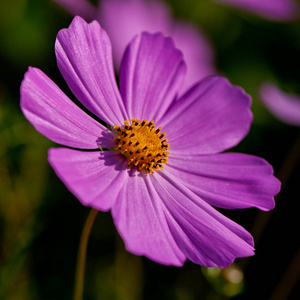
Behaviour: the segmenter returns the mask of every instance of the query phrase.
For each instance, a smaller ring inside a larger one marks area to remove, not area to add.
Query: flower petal
[[[79,15],[89,21],[97,18],[108,35],[112,44],[113,57],[116,69],[119,71],[122,57],[128,44],[136,34],[145,31],[151,33],[162,32],[164,35],[169,36],[174,40],[176,47],[182,51],[187,67],[187,75],[184,81],[184,85],[181,90],[183,91],[205,76],[217,74],[214,59],[214,51],[209,41],[206,37],[204,33],[190,23],[176,20],[172,15],[170,8],[165,1],[129,0],[103,0],[99,1],[98,7],[91,12],[92,6],[87,0],[80,0],[78,4],[75,0],[54,0],[74,15]],[[89,3],[88,7],[84,6]]]
[[[103,27],[107,32],[111,40],[113,48],[114,60],[119,71],[122,57],[127,46],[134,36],[142,31],[146,31],[151,33],[160,32],[167,34],[170,32],[171,22],[170,12],[168,6],[162,1],[126,0],[101,0],[99,3],[99,19]]]
[[[299,4],[294,0],[274,0],[270,1],[266,0],[214,0],[214,1],[230,5],[237,8],[254,13],[260,16],[271,20],[280,21],[286,21],[294,19],[299,15]]]
[[[174,99],[181,86],[185,72],[185,65],[182,54],[179,50],[176,49],[173,42],[170,38],[166,38],[160,33],[155,34],[143,33],[134,38],[126,50],[122,61],[120,73],[120,89],[129,117],[132,118],[152,120],[158,121]]]
[[[215,75],[218,73],[215,67],[214,56],[214,50],[210,42],[204,34],[197,28],[186,22],[174,22],[170,36],[174,39],[175,46],[182,51],[187,66],[187,70],[182,89],[183,93],[194,84],[203,78],[209,75]]]
[[[296,126],[300,126],[300,96],[289,94],[282,91],[272,83],[264,83],[260,88],[259,92],[261,99],[266,106],[270,111],[272,113],[280,120],[288,124]]]
[[[83,205],[92,207],[102,211],[107,211],[112,207],[118,195],[120,190],[126,183],[128,177],[127,172],[127,162],[122,158],[118,152],[104,151],[85,152],[81,151],[64,148],[50,148],[48,158],[49,162],[58,176],[72,193],[76,196]]]
[[[151,179],[157,193],[164,205],[164,208],[169,228],[178,245],[188,259],[195,263],[206,266],[215,266],[224,268],[231,264],[235,258],[254,255],[252,236],[243,228],[218,212],[204,201],[191,192],[176,179],[172,174],[165,170],[154,173]]]
[[[68,29],[63,29],[59,31],[55,46],[58,66],[65,80],[76,97],[92,112],[105,122],[111,125],[121,124],[128,118],[121,99],[116,83],[112,61],[111,46],[110,41],[105,31],[102,29],[97,21],[87,24],[84,20],[79,17],[75,17]]]
[[[59,89],[55,83],[40,70],[35,68],[30,67],[23,80],[21,86],[21,100],[20,105],[23,112],[26,117],[34,126],[38,131],[53,141],[67,146],[88,149],[98,148],[99,145],[104,148],[111,147],[115,145],[112,134],[109,130],[93,119],[78,107]]]
[[[165,131],[170,144],[170,153],[177,153],[181,155],[200,154],[210,154],[220,152],[236,145],[243,139],[248,132],[252,121],[252,114],[250,110],[251,98],[241,88],[231,85],[225,78],[217,77],[206,77],[191,89],[177,101],[173,104],[158,125]]]
[[[162,264],[169,265],[181,266],[186,259],[174,240],[169,230],[168,225],[162,207],[161,199],[156,194],[152,186],[149,176],[138,172],[132,172],[127,183],[120,192],[119,196],[112,209],[112,215],[116,226],[125,243],[126,249],[131,252],[138,255],[144,255],[153,260]]]
[[[224,153],[216,155],[174,156],[169,156],[168,163],[164,168],[175,176],[187,187],[212,206],[229,209],[238,208],[247,208],[253,206],[263,210],[269,210],[273,208],[275,203],[273,198],[279,191],[280,187],[280,183],[273,175],[273,169],[266,161],[258,157],[236,153]]]
[[[68,11],[73,15],[78,15],[85,19],[85,20],[90,21],[94,20],[96,17],[96,8],[87,0],[52,0],[55,2],[66,9]]]
[[[123,54],[127,45],[135,35],[143,31],[152,33],[161,32],[165,35],[170,37],[174,40],[176,47],[182,51],[187,67],[187,75],[184,81],[184,90],[205,76],[217,73],[214,66],[214,52],[209,42],[202,32],[197,28],[186,22],[177,21],[172,17],[170,8],[166,3],[161,1],[129,0],[101,0],[99,10],[99,19],[103,27],[107,32],[112,42],[114,57],[118,70],[120,65]]]

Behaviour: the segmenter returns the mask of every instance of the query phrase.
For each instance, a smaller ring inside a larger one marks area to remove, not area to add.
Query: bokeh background
[[[263,157],[273,165],[275,173],[283,183],[282,192],[276,197],[277,205],[273,212],[260,212],[256,209],[221,211],[226,215],[242,225],[253,234],[256,242],[256,256],[249,258],[239,259],[230,267],[224,270],[213,268],[204,268],[187,261],[182,268],[162,266],[143,257],[138,257],[126,252],[109,213],[98,213],[89,241],[84,292],[84,299],[205,299],[209,300],[226,299],[300,299],[299,200],[300,165],[298,160],[300,151],[299,129],[282,123],[274,118],[262,105],[258,96],[258,88],[265,80],[271,80],[287,92],[300,94],[300,19],[284,23],[270,21],[208,0],[168,0],[175,18],[189,20],[206,33],[214,48],[217,69],[234,84],[242,86],[253,98],[254,121],[249,134],[234,150]],[[56,33],[70,24],[72,16],[50,0],[0,0],[0,299],[10,300],[27,299],[72,299],[78,244],[83,225],[89,212],[65,187],[56,176],[47,161],[47,149],[56,145],[37,132],[22,114],[19,105],[19,88],[24,74],[29,66],[39,67],[62,88],[69,96],[73,97],[57,68],[54,51]]]

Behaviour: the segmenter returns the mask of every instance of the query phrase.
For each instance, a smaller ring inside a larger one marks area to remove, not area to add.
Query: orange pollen
[[[168,139],[164,138],[165,132],[161,133],[159,128],[155,129],[154,121],[147,122],[147,120],[142,121],[135,119],[131,119],[131,125],[128,120],[126,120],[123,127],[118,126],[114,126],[114,131],[119,135],[114,138],[117,143],[115,150],[119,151],[128,161],[128,165],[134,165],[140,170],[144,170],[150,174],[155,170],[163,169],[167,161],[169,153],[167,151],[169,148]]]

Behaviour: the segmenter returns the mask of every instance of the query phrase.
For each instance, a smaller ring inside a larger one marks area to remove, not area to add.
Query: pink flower
[[[101,0],[97,8],[92,7],[88,0],[54,0],[74,15],[79,15],[90,21],[97,19],[109,35],[113,48],[113,55],[116,68],[119,70],[120,64],[125,48],[133,37],[140,32],[145,31],[152,33],[161,32],[165,35],[172,37],[177,47],[183,52],[187,68],[187,72],[182,90],[184,90],[194,84],[196,80],[206,76],[216,74],[217,72],[214,65],[214,56],[212,47],[204,34],[191,24],[183,21],[175,21],[171,14],[170,9],[164,1],[154,0]]]
[[[275,85],[271,83],[267,82],[262,85],[259,90],[260,97],[262,101],[272,114],[282,121],[288,124],[296,126],[300,126],[300,96],[294,95],[289,94],[282,91]]]
[[[200,265],[226,267],[236,258],[254,254],[253,239],[247,231],[217,211],[212,206],[224,208],[245,208],[255,206],[265,211],[274,208],[273,196],[278,192],[280,184],[273,174],[272,167],[264,160],[254,156],[236,153],[219,153],[239,143],[248,132],[252,119],[250,108],[251,99],[241,88],[233,86],[225,79],[220,77],[208,77],[199,82],[178,99],[177,95],[183,81],[186,69],[182,53],[176,49],[172,40],[159,33],[155,34],[143,33],[135,36],[126,49],[120,68],[120,92],[117,87],[113,67],[110,41],[106,33],[96,21],[89,24],[79,17],[75,17],[69,28],[61,30],[58,34],[55,47],[59,69],[77,99],[92,113],[109,125],[110,130],[80,109],[39,69],[29,67],[21,86],[21,107],[24,114],[37,130],[53,141],[77,149],[53,148],[49,150],[49,161],[58,176],[82,204],[104,211],[110,210],[115,224],[129,252],[144,256],[162,264],[180,266],[188,259]]]
[[[225,4],[247,11],[251,12],[265,18],[276,21],[287,21],[295,19],[299,16],[299,5],[296,0],[212,0],[218,2]]]

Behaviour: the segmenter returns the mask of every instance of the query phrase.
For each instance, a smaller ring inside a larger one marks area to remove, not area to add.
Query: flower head
[[[227,267],[235,258],[254,255],[253,239],[247,231],[217,211],[212,206],[224,208],[244,208],[254,206],[266,211],[274,207],[273,196],[279,191],[279,182],[273,175],[272,167],[261,158],[237,153],[219,153],[238,143],[248,132],[252,119],[250,109],[251,99],[241,88],[233,86],[225,79],[220,77],[208,77],[199,82],[178,99],[177,95],[183,81],[186,68],[182,53],[176,49],[172,40],[160,34],[142,33],[134,37],[125,51],[120,70],[120,92],[114,77],[110,41],[106,33],[96,21],[89,24],[79,17],[75,17],[69,28],[61,30],[58,34],[55,47],[59,69],[77,99],[96,116],[109,125],[109,130],[80,109],[39,69],[29,67],[21,86],[21,107],[25,115],[37,130],[55,142],[71,147],[92,150],[84,151],[66,148],[53,148],[49,150],[49,161],[58,176],[77,197],[81,203],[103,211],[111,210],[114,222],[125,243],[127,250],[138,255],[144,255],[157,262],[168,265],[181,266],[187,258],[195,263],[207,266]]]
[[[171,36],[175,43],[176,47],[182,51],[188,68],[182,88],[183,92],[199,79],[205,76],[212,75],[217,73],[214,63],[214,58],[213,49],[207,37],[197,28],[187,22],[175,20],[172,16],[170,9],[165,1],[153,0],[101,0],[97,8],[92,6],[88,0],[53,0],[65,8],[74,15],[79,15],[90,21],[95,19],[99,21],[109,36],[113,47],[113,56],[116,69],[119,70],[122,57],[126,47],[132,38],[137,34],[143,31],[152,33],[161,32],[167,36]]]
[[[300,127],[300,97],[296,95],[289,94],[285,92],[280,90],[277,86],[269,82],[265,82],[267,83],[262,84],[259,90],[260,97],[262,101],[272,114],[280,120],[285,123],[296,126]]]
[[[297,18],[299,15],[300,7],[296,0],[212,0],[218,2],[232,6],[243,10],[248,11],[270,20],[277,21],[288,21]]]

